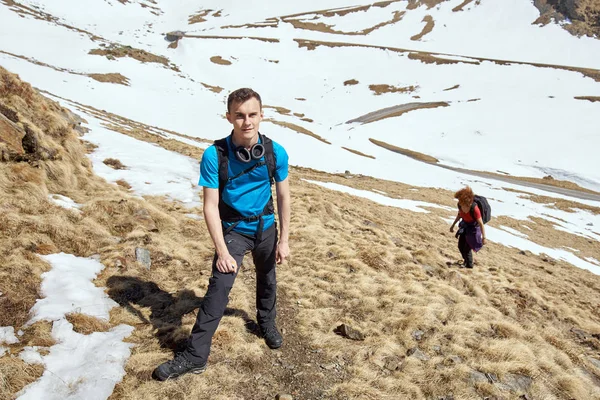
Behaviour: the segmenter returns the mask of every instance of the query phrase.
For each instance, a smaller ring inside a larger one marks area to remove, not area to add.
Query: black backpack
[[[482,196],[476,195],[474,197],[474,202],[471,207],[470,212],[473,219],[475,219],[474,214],[474,209],[476,203],[481,213],[482,220],[484,224],[490,221],[492,215],[490,206],[486,198]]]
[[[233,177],[228,177],[229,147],[226,138],[216,140],[214,144],[217,150],[219,173],[219,209],[221,220],[227,222],[234,222],[225,230],[224,235],[229,232],[242,221],[254,221],[259,220],[259,226],[257,234],[258,241],[262,235],[263,225],[263,221],[262,216],[274,213],[273,197],[271,196],[261,213],[257,215],[246,217],[243,216],[236,210],[223,201],[222,197],[222,193],[225,187],[228,182],[261,166],[266,165],[267,167],[270,185],[273,185],[276,166],[276,160],[271,139],[259,133],[261,142],[265,149],[264,160],[257,163]]]
[[[482,196],[476,195],[475,194],[474,199],[470,209],[470,214],[473,220],[476,220],[474,212],[475,205],[478,206],[481,213],[482,222],[485,224],[490,221],[492,215],[491,212],[491,208],[486,198]],[[457,206],[460,212],[460,205]]]

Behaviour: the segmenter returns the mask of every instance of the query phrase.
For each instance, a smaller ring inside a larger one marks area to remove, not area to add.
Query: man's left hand
[[[287,242],[279,242],[277,246],[276,253],[276,260],[277,264],[281,264],[282,263],[288,258],[290,254],[289,245]]]

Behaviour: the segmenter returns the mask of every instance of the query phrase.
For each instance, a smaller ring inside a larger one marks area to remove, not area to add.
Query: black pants
[[[264,327],[275,323],[276,313],[276,261],[277,229],[275,224],[263,232],[260,243],[256,243],[254,239],[233,231],[224,236],[229,253],[235,259],[239,270],[235,273],[221,273],[216,269],[217,255],[215,254],[212,267],[212,273],[207,292],[198,311],[197,318],[189,339],[186,351],[186,355],[193,363],[203,363],[207,361],[213,336],[223,315],[229,300],[229,294],[232,288],[236,277],[242,265],[242,261],[245,253],[251,250],[256,270],[256,298],[257,320],[259,326]]]
[[[459,234],[458,247],[465,262],[465,266],[468,268],[472,268],[473,266],[473,257],[471,248],[467,242],[465,234],[461,234],[460,236]]]

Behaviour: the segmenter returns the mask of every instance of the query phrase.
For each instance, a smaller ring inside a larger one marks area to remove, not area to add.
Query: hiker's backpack
[[[474,212],[475,205],[478,206],[481,213],[482,222],[485,224],[490,220],[492,215],[491,212],[491,208],[486,198],[482,196],[476,195],[475,194],[474,199],[470,209],[470,214],[473,220],[476,220]],[[460,210],[460,205],[458,205],[458,209]]]
[[[229,146],[226,138],[220,139],[214,142],[217,151],[219,174],[219,209],[221,220],[234,223],[226,229],[225,234],[232,230],[238,224],[243,221],[249,222],[259,220],[259,224],[258,235],[260,236],[262,232],[262,225],[263,221],[262,216],[274,213],[273,197],[271,197],[260,214],[247,217],[243,216],[236,210],[223,201],[222,193],[228,182],[250,172],[266,164],[267,167],[270,185],[273,185],[276,166],[276,158],[274,153],[272,140],[265,136],[259,133],[259,139],[265,150],[264,161],[260,161],[251,166],[233,177],[229,177]]]
[[[475,219],[474,214],[474,208],[476,203],[481,213],[482,220],[485,225],[490,220],[492,215],[491,212],[491,208],[486,198],[482,196],[476,195],[474,197],[474,202],[471,207],[470,212],[473,219]]]

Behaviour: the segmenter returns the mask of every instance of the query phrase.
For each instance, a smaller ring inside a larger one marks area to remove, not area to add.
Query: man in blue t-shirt
[[[228,98],[226,118],[234,126],[231,135],[218,141],[204,152],[201,163],[199,185],[203,187],[204,204],[203,208],[206,224],[215,247],[211,278],[185,351],[157,367],[153,373],[154,378],[162,381],[171,378],[176,378],[186,373],[201,373],[206,369],[212,338],[223,315],[229,299],[229,294],[246,252],[252,252],[256,271],[257,288],[256,293],[257,322],[267,345],[273,349],[279,348],[284,342],[275,324],[276,312],[276,263],[280,264],[290,256],[289,243],[290,201],[288,173],[288,155],[283,147],[259,133],[259,125],[263,117],[261,96],[251,89],[243,88],[232,92]],[[275,184],[280,228],[279,239],[275,221],[271,185],[274,180]]]

